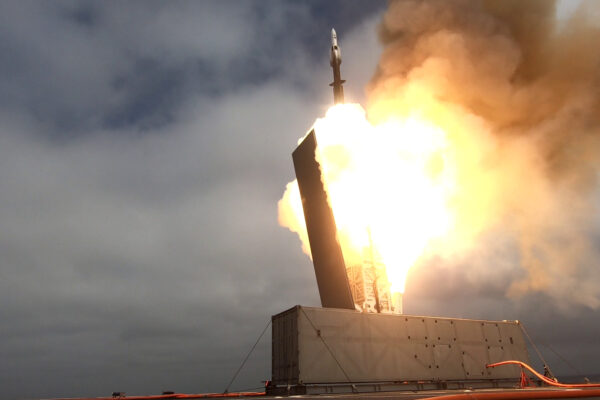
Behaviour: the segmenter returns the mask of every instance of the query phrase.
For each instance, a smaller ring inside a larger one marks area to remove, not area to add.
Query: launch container
[[[395,385],[412,383],[421,389],[428,383],[435,383],[434,388],[495,387],[515,384],[519,380],[520,372],[518,367],[488,369],[485,364],[507,360],[518,360],[529,363],[529,358],[523,334],[517,321],[489,321],[387,314],[364,313],[348,310],[296,306],[272,317],[272,385],[277,386],[297,386],[350,384],[355,392],[355,384],[368,383]]]
[[[319,293],[323,307],[342,308],[354,310],[355,306],[347,276],[342,250],[337,239],[337,230],[334,217],[322,182],[320,166],[316,159],[317,141],[315,131],[312,130],[292,154],[293,161],[302,203]]]

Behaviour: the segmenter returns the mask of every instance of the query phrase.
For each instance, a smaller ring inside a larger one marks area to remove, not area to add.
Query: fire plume
[[[449,145],[448,137],[443,129],[415,115],[391,119],[374,127],[368,120],[360,105],[348,104],[331,107],[324,118],[316,120],[314,127],[319,145],[316,157],[321,167],[322,178],[337,225],[338,235],[346,263],[360,264],[364,247],[369,249],[380,256],[393,293],[404,293],[407,272],[425,252],[430,242],[445,235],[452,229],[454,218],[448,206],[455,188],[453,167],[446,151]],[[279,205],[280,223],[300,235],[306,253],[309,248],[297,184],[291,181]]]
[[[367,88],[367,113],[358,105],[337,105],[314,123],[322,178],[338,229],[338,238],[347,265],[364,263],[366,254],[372,265],[383,264],[392,292],[403,293],[409,269],[434,265],[449,276],[460,276],[461,285],[501,287],[508,296],[540,295],[555,300],[559,308],[571,304],[600,309],[600,271],[597,267],[600,205],[600,117],[600,58],[597,2],[583,1],[572,16],[559,21],[553,0],[523,1],[402,0],[391,1],[378,29],[383,51],[374,75]],[[297,183],[290,182],[279,204],[279,223],[299,234],[306,254],[310,252]]]

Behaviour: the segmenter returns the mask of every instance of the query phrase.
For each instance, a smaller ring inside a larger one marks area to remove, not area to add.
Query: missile
[[[333,75],[334,81],[329,85],[333,87],[334,104],[344,103],[344,96],[343,85],[346,81],[341,79],[340,65],[342,61],[340,48],[339,48],[337,40],[337,35],[335,29],[331,29],[331,41],[332,43],[330,53],[330,64],[333,70]]]

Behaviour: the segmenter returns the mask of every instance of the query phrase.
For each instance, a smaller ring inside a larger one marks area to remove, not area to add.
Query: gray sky
[[[342,68],[349,100],[364,102],[363,88],[373,73],[380,53],[375,30],[386,3],[353,1],[303,2],[258,1],[170,2],[11,2],[0,3],[0,364],[0,398],[27,398],[107,395],[117,390],[133,394],[155,394],[167,389],[183,392],[222,391],[271,315],[297,304],[320,305],[313,270],[295,235],[277,225],[277,202],[293,173],[290,154],[298,139],[330,105],[329,30],[336,27],[344,57]],[[412,272],[405,298],[405,312],[415,314],[522,320],[536,339],[546,341],[585,373],[599,372],[598,312],[584,308],[556,312],[540,294],[515,301],[506,298],[507,275],[521,272],[513,265],[483,284],[472,275],[486,260],[473,260],[463,271],[433,267]],[[270,373],[270,338],[267,334],[232,389],[256,388]],[[556,361],[557,373],[575,373]]]

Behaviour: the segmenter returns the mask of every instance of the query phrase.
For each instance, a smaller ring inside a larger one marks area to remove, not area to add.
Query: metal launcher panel
[[[337,229],[333,214],[322,182],[320,166],[315,157],[317,142],[315,132],[311,131],[292,154],[299,187],[320,297],[323,307],[332,308],[359,309],[366,312],[377,312],[390,313],[394,311],[385,267],[372,247],[363,248],[362,263],[348,263],[337,239]]]
[[[392,296],[385,266],[380,258],[371,248],[365,247],[363,251],[362,263],[358,264],[346,263],[347,269],[346,269],[348,278],[356,308],[364,312],[373,312],[390,313],[394,312]]]
[[[292,156],[302,202],[311,251],[322,307],[354,309],[354,303],[348,280],[342,251],[337,238],[337,230],[333,214],[329,204],[321,179],[320,167],[315,157],[317,145],[314,129],[306,137],[293,153]]]
[[[509,367],[486,369],[486,364],[506,360],[518,360],[528,363],[529,357],[522,331],[517,321],[493,321],[367,313],[346,310],[315,308],[297,306],[272,317],[272,381],[274,385],[285,386],[337,384],[378,383],[408,384],[412,382],[444,384],[443,388],[471,386],[491,386],[514,385],[520,377],[519,367]]]

